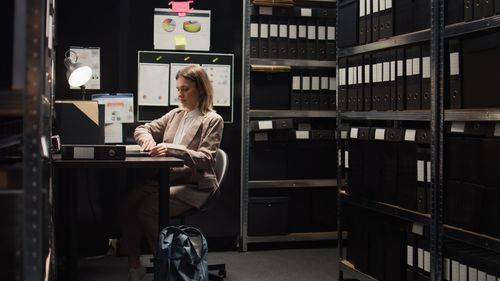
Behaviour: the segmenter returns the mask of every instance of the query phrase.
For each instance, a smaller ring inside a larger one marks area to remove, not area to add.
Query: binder
[[[317,59],[320,60],[326,60],[327,58],[327,25],[326,20],[322,19],[318,19],[317,32]]]
[[[252,21],[250,27],[250,57],[255,58],[259,57],[259,23],[254,19],[256,18],[252,17]]]
[[[462,84],[461,63],[461,54],[460,39],[451,39],[448,41],[449,59],[449,67],[448,71],[449,77],[449,86],[448,101],[450,109],[461,109],[463,104]]]
[[[425,175],[426,167],[426,163],[428,160],[427,152],[426,149],[418,148],[417,151],[418,156],[417,157],[417,206],[416,211],[422,213],[426,213],[427,209],[427,196],[426,179]]]
[[[372,61],[373,59],[372,66],[372,105],[373,109],[378,111],[385,110],[383,104],[384,94],[384,90],[382,86],[383,74],[383,64],[381,56],[381,53],[377,53],[372,55]]]
[[[392,36],[393,27],[392,26],[392,0],[379,0],[379,37],[382,38],[387,38],[391,36]]]
[[[288,31],[288,21],[285,19],[281,19],[279,23],[279,27],[278,52],[278,56],[280,59],[284,59],[288,58],[288,36],[289,38]]]
[[[276,18],[270,18],[269,23],[269,57],[272,58],[279,58],[279,47],[278,43],[279,29],[279,24]]]
[[[288,38],[288,58],[291,59],[297,59],[298,57],[298,30],[297,21],[293,18],[289,20],[288,31],[289,31]]]
[[[335,35],[336,30],[335,25],[335,21],[333,20],[327,20],[327,24],[326,43],[326,59],[330,61],[335,61],[336,59],[336,33]]]
[[[301,78],[300,73],[293,73],[292,80],[292,84],[291,101],[290,108],[293,110],[300,110],[301,108]]]
[[[379,14],[379,1],[385,1],[383,0],[371,0],[372,2],[372,41],[374,42],[379,40],[379,27],[380,23]]]
[[[308,50],[307,49],[308,42],[307,37],[307,22],[305,18],[299,18],[298,21],[298,37],[297,41],[298,45],[298,59],[307,59]]]
[[[320,108],[320,77],[318,73],[314,72],[311,75],[311,84],[310,105],[310,109],[313,110],[319,110]]]
[[[269,25],[267,19],[263,17],[260,17],[259,24],[259,57],[262,58],[269,58]]]
[[[481,0],[482,9],[482,13],[481,16],[484,17],[488,17],[493,16],[495,12],[493,0]]]
[[[382,65],[382,91],[383,97],[381,106],[381,110],[387,111],[387,110],[391,109],[390,98],[391,94],[390,89],[390,78],[391,69],[390,65],[391,63],[390,61],[388,52],[384,51],[385,52],[381,53],[383,62]]]
[[[396,51],[396,106],[397,110],[404,110],[405,108],[406,97],[405,90],[405,70],[406,72],[405,65],[405,49],[403,48],[398,48]]]
[[[417,145],[413,139],[408,137],[410,134],[408,129],[406,129],[404,137],[405,141],[398,144],[398,155],[399,159],[398,164],[398,184],[399,188],[397,194],[397,205],[412,210],[416,210],[417,206],[416,202],[417,194],[417,152],[416,154]]]
[[[464,10],[464,21],[470,21],[474,18],[473,16],[474,0],[463,0]]]
[[[304,73],[302,73],[301,94],[301,110],[310,110],[311,108],[311,79],[309,71]]]
[[[315,19],[309,19],[307,22],[307,59],[311,59],[313,60],[317,59],[317,23]]]
[[[328,110],[330,107],[330,100],[329,81],[329,77],[327,72],[323,72],[322,74],[321,72],[320,83],[320,95],[319,93],[320,98],[319,103],[320,101],[319,109],[322,110]]]
[[[357,82],[356,86],[357,90],[357,111],[363,111],[364,109],[364,96],[363,92],[364,88],[363,83],[363,77],[364,77],[363,73],[362,56],[358,56],[357,59],[356,63],[357,73]]]
[[[465,0],[449,0],[448,2],[447,0],[446,4],[445,24],[448,25],[456,23],[463,22],[464,20],[464,6],[463,1]]]
[[[397,55],[396,50],[389,50],[388,53],[388,57],[390,60],[390,78],[389,82],[390,98],[390,105],[389,109],[392,110],[397,110],[397,92],[396,85],[397,87],[396,80],[397,68],[396,63]]]
[[[405,34],[414,31],[413,22],[414,24],[413,13],[413,0],[398,0],[394,2],[394,25],[393,23],[394,29],[394,34],[397,35]]]
[[[422,82],[421,99],[422,103],[421,105],[421,109],[430,109],[431,89],[431,73],[430,56],[430,52],[429,45],[425,45],[423,46],[422,47]]]
[[[373,41],[372,38],[372,7],[372,0],[365,0],[366,8],[366,14],[365,18],[366,22],[366,30],[365,28],[366,36],[366,43],[369,43]]]
[[[412,46],[406,48],[406,84],[407,88],[406,92],[407,98],[406,108],[414,110],[421,108],[421,68],[420,59],[421,55],[419,46]]]
[[[474,0],[473,3],[473,19],[478,19],[482,18],[482,7],[483,1],[481,0]]]
[[[250,109],[278,109],[285,110],[289,108],[290,100],[290,84],[291,74],[289,70],[274,72],[251,71],[250,88],[251,95],[250,98]]]
[[[363,57],[363,69],[364,67],[363,75],[364,77],[363,82],[363,98],[364,96],[363,107],[364,111],[368,111],[372,110],[372,90],[371,61],[371,55],[369,54],[364,54]]]
[[[337,77],[331,77],[333,76],[329,77],[329,83],[328,81],[329,87],[329,110],[335,110],[337,107],[337,83]]]
[[[356,86],[357,80],[357,70],[356,66],[352,66],[354,65],[354,57],[350,57],[348,60],[348,64],[347,79],[348,83],[347,92],[347,111],[355,111],[357,108],[357,90]]]
[[[338,96],[337,103],[337,107],[339,111],[343,111],[343,112],[347,111],[347,58],[339,58],[338,67],[338,90],[337,94]]]
[[[495,14],[500,14],[500,0],[495,0],[494,5]]]
[[[345,47],[354,45],[358,44],[357,36],[358,32],[357,22],[359,9],[358,6],[358,0],[342,0],[337,3],[338,7],[338,19],[337,19],[339,30],[339,37],[337,43],[339,47]]]
[[[359,0],[359,23],[358,30],[359,28],[358,40],[359,44],[363,44],[367,43],[366,32],[366,25],[367,21],[366,20],[367,16],[366,7],[366,1],[372,1],[370,0]]]
[[[415,25],[414,27],[414,31],[416,31],[430,28],[430,0],[417,0],[413,3],[415,3],[414,10],[415,15],[414,20]]]

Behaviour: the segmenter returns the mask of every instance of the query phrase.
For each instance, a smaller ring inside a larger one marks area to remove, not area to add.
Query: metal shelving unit
[[[335,118],[337,114],[333,111],[319,110],[250,110],[250,117],[255,118]]]
[[[407,110],[405,111],[377,111],[355,112],[343,112],[337,113],[341,118],[347,120],[349,119],[354,120],[388,120],[425,121],[430,121],[430,111],[426,110]]]
[[[368,209],[402,219],[408,221],[421,223],[425,225],[430,225],[430,221],[431,217],[430,214],[425,214],[410,210],[397,206],[381,202],[366,199],[358,198],[354,198],[350,196],[344,192],[340,192],[340,197],[343,202],[351,204],[360,207]]]
[[[251,118],[336,118],[336,111],[316,110],[250,110],[250,78],[251,66],[285,66],[291,69],[330,70],[334,71],[337,65],[335,61],[293,59],[250,58],[250,20],[252,15],[258,15],[262,5],[252,6],[249,0],[244,0],[243,44],[244,48],[243,74],[244,78],[243,93],[242,136],[242,181],[240,218],[241,224],[240,235],[240,248],[246,252],[248,243],[288,242],[303,241],[333,240],[337,239],[337,232],[317,232],[291,233],[287,235],[267,236],[247,236],[249,190],[260,189],[271,189],[304,188],[336,188],[336,179],[321,179],[269,180],[249,181],[249,162],[250,128],[249,124]],[[271,11],[266,8],[266,15],[274,15],[278,12],[280,16],[295,14],[310,3],[312,7],[324,7],[334,4],[336,0],[321,0],[319,1],[310,1],[294,2],[301,7],[272,7]],[[322,10],[326,13],[326,9]]]
[[[500,239],[486,235],[474,232],[453,226],[444,224],[444,235],[445,237],[460,241],[480,247],[493,250],[493,251],[500,252]]]

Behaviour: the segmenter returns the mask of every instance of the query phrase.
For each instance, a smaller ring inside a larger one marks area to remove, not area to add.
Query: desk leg
[[[159,232],[161,232],[165,227],[169,225],[169,220],[170,216],[169,211],[169,199],[170,195],[169,191],[170,185],[169,179],[170,175],[170,169],[166,169],[166,172],[160,172],[159,187],[159,217],[158,215],[159,221]]]

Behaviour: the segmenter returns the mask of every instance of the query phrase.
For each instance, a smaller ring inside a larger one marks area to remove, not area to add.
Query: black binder
[[[282,59],[287,59],[289,55],[288,54],[288,36],[289,38],[288,31],[288,21],[285,19],[281,19],[279,23],[279,33],[278,46],[279,54],[278,52],[278,57]]]
[[[383,98],[384,94],[382,86],[383,66],[381,57],[381,53],[373,53],[372,56],[372,94],[372,109],[379,111],[382,110],[382,106]]]
[[[311,84],[310,109],[313,110],[319,110],[320,108],[320,78],[319,73],[315,72],[311,73]]]
[[[444,4],[446,5],[445,24],[448,25],[456,23],[463,22],[464,20],[464,6],[463,1],[465,0],[449,0]]]
[[[369,43],[373,41],[372,38],[372,10],[371,6],[372,4],[372,0],[365,0],[366,2],[366,14],[365,18],[366,22],[366,30],[365,28],[366,36],[366,43]]]
[[[363,71],[363,64],[362,66],[363,61],[363,57],[364,56],[360,55],[356,57],[357,77],[357,82],[356,86],[357,92],[357,111],[363,111],[364,109],[364,96],[363,92],[364,88],[363,81],[364,76]]]
[[[397,110],[397,88],[396,80],[397,68],[396,64],[397,58],[397,53],[395,49],[393,50],[388,50],[387,53],[387,57],[390,61],[390,73],[389,86],[388,86],[390,93],[389,109],[392,110]]]
[[[364,99],[363,104],[364,111],[368,111],[372,110],[372,90],[371,61],[371,55],[369,54],[364,54],[363,57],[363,69],[364,67],[363,75],[364,77],[363,82],[363,95]]]
[[[359,22],[358,31],[359,29],[358,40],[359,44],[363,44],[367,43],[366,38],[366,25],[367,21],[366,20],[367,16],[366,5],[366,1],[372,1],[370,0],[359,0]]]
[[[379,30],[380,34],[379,35],[380,38],[387,38],[392,36],[393,34],[393,12],[392,5],[393,0],[380,0],[380,6],[384,9],[379,11],[379,25],[380,23]]]
[[[493,16],[494,12],[494,4],[492,0],[481,0],[482,10],[482,17],[488,17]]]
[[[500,14],[500,0],[495,0],[494,5],[495,14]]]
[[[431,73],[430,56],[430,52],[429,45],[422,45],[422,65],[421,63],[422,68],[421,72],[422,74],[422,78],[421,101],[421,109],[430,109],[431,89],[431,78],[430,71]]]
[[[357,86],[356,88],[357,80],[357,71],[356,64],[355,66],[356,61],[355,57],[350,57],[348,58],[347,79],[348,83],[347,90],[347,111],[356,111],[357,109]]]
[[[330,61],[332,61],[336,60],[336,46],[335,21],[333,20],[327,20],[326,25],[327,23],[326,32],[326,59]]]
[[[255,19],[253,16],[252,19],[250,30],[250,57],[255,58],[259,57],[259,24]]]
[[[396,51],[397,60],[396,63],[396,102],[397,110],[403,110],[405,109],[406,97],[405,91],[406,87],[405,86],[405,71],[406,73],[405,65],[406,61],[405,60],[405,49],[403,48],[398,48]]]
[[[289,18],[288,33],[288,58],[291,59],[297,59],[298,57],[298,39],[297,41],[298,35],[298,29],[297,22],[295,18],[291,18],[290,20]]]
[[[270,18],[269,23],[269,57],[272,58],[279,58],[279,46],[278,42],[279,30],[279,23],[277,19],[275,18]]]
[[[379,7],[380,9],[379,1],[385,1],[383,0],[371,0],[372,2],[372,41],[378,41],[379,39],[379,35],[380,16]]]
[[[311,108],[311,79],[310,72],[303,72],[302,76],[301,87],[301,109],[304,110],[310,110]]]
[[[415,0],[414,9],[415,16],[414,19],[415,28],[414,31],[422,30],[424,29],[428,29],[430,26],[430,0]]]
[[[322,110],[328,110],[330,106],[330,102],[329,81],[329,76],[328,72],[323,72],[321,73],[320,82],[320,95],[319,93],[320,99],[319,103],[320,101],[319,109]]]
[[[463,98],[462,91],[462,80],[461,67],[462,63],[461,60],[462,54],[460,44],[461,46],[460,39],[450,39],[448,42],[449,57],[448,64],[449,85],[448,102],[450,109],[458,109],[462,108]]]
[[[345,47],[355,45],[358,43],[357,37],[358,33],[358,29],[357,25],[358,21],[358,0],[342,0],[338,2],[338,19],[339,37],[337,41],[338,47]]]
[[[347,58],[339,58],[338,67],[338,71],[339,75],[338,80],[338,98],[337,103],[338,101],[337,107],[339,111],[347,111]]]
[[[317,24],[316,19],[309,19],[307,22],[307,59],[311,59],[313,60],[317,59]]]
[[[317,59],[320,60],[326,60],[327,58],[327,25],[326,20],[322,19],[318,19],[317,32]]]
[[[293,73],[292,76],[292,84],[291,101],[290,108],[293,110],[299,110],[301,107],[301,77],[300,73]]]
[[[298,37],[297,41],[298,45],[298,59],[307,59],[308,50],[307,49],[308,42],[307,35],[307,20],[304,18],[299,18],[297,22],[298,22]]]
[[[393,2],[394,6],[394,34],[397,35],[405,34],[414,31],[413,22],[414,24],[413,15],[413,0],[398,0]]]
[[[386,111],[391,109],[391,85],[390,81],[391,75],[391,61],[390,56],[388,51],[384,51],[381,53],[382,65],[382,92],[383,96],[381,107],[380,109]]]
[[[406,48],[406,84],[407,88],[406,92],[407,98],[406,108],[414,110],[421,108],[421,58],[420,46],[412,46]]]
[[[463,0],[464,10],[464,21],[471,21],[473,18],[474,0]]]
[[[269,25],[267,19],[263,17],[260,17],[259,24],[259,57],[262,58],[269,58]]]
[[[330,78],[329,76],[329,83],[328,81],[329,87],[329,99],[330,103],[329,104],[329,109],[331,110],[335,110],[337,107],[337,89],[336,91],[337,85],[337,77],[335,77],[331,76]]]

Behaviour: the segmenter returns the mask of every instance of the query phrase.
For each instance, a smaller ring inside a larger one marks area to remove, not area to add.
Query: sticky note
[[[185,49],[186,47],[186,39],[184,35],[176,35],[174,39],[175,41],[175,45],[176,49]]]

